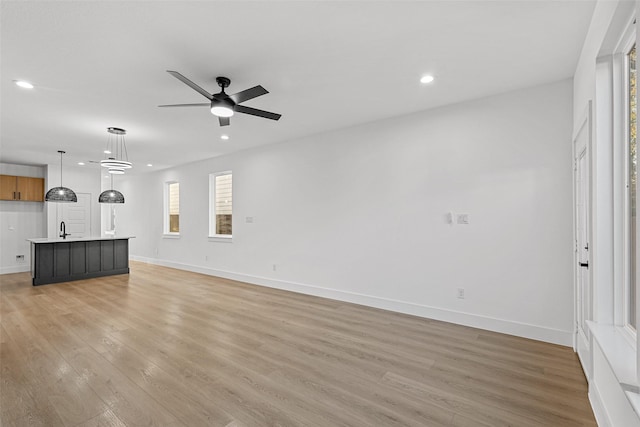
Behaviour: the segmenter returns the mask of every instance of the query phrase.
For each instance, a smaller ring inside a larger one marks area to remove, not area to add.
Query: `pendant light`
[[[103,191],[99,196],[98,203],[107,203],[111,204],[116,203],[125,203],[124,197],[122,193],[114,189],[113,188],[113,174],[111,174],[111,188],[113,189]]]
[[[74,191],[69,188],[62,186],[62,155],[66,152],[59,150],[58,153],[60,153],[60,186],[52,188],[46,193],[45,197],[45,201],[52,202],[77,202],[77,197]]]
[[[109,134],[107,145],[104,153],[109,156],[107,159],[100,161],[101,166],[107,168],[110,174],[124,174],[126,169],[132,168],[132,163],[128,161],[128,155],[124,138],[127,130],[115,127],[109,127],[107,130]]]

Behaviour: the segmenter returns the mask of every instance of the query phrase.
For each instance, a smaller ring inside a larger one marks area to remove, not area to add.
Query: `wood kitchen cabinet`
[[[40,178],[8,175],[0,175],[0,200],[29,201],[44,201],[44,179]]]

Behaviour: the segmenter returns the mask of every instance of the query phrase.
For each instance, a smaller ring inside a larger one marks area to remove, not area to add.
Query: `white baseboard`
[[[28,265],[20,265],[18,266],[4,267],[0,267],[0,275],[4,274],[8,274],[25,272],[29,272],[30,270],[30,266]]]
[[[589,385],[589,389],[588,396],[598,427],[611,427],[611,422],[601,398],[601,396],[597,387],[593,381]]]
[[[571,347],[573,343],[573,332],[550,328],[480,315],[468,313],[368,295],[328,288],[232,272],[158,259],[131,255],[130,259],[137,261],[179,269],[263,286],[306,294],[378,308],[482,329]]]

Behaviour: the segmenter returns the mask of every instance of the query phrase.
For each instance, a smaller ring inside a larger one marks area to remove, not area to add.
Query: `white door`
[[[590,127],[590,110],[574,140],[575,165],[574,170],[575,194],[575,258],[576,262],[575,269],[576,284],[575,295],[576,299],[575,304],[576,332],[575,343],[576,349],[586,375],[589,379],[591,370],[590,339],[587,321],[592,319],[592,296],[590,264],[591,260],[589,247],[590,235],[590,193],[591,189],[590,178],[590,169],[589,142],[591,137]]]
[[[60,227],[61,220],[65,222],[66,232],[70,234],[70,237],[76,238],[81,237],[91,237],[91,193],[76,193],[78,199],[77,203],[61,203],[58,205],[62,208],[58,210],[58,227]],[[59,235],[59,228],[57,233]]]

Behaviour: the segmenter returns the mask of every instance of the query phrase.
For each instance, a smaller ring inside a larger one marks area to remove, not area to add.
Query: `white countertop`
[[[88,241],[115,240],[135,238],[135,236],[119,236],[115,236],[91,237],[78,237],[68,236],[65,240],[59,237],[53,238],[37,238],[25,239],[28,241],[34,243],[61,243],[65,242]]]

